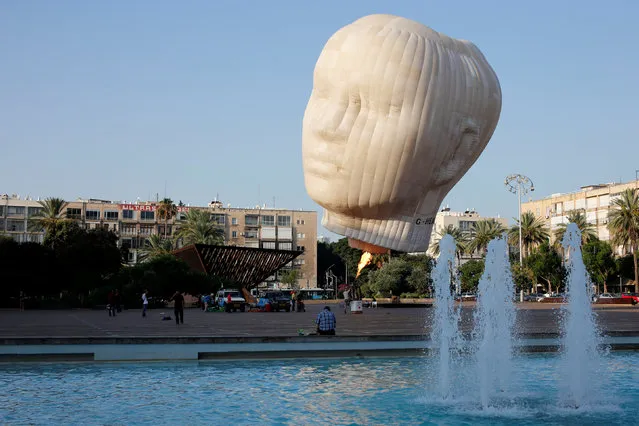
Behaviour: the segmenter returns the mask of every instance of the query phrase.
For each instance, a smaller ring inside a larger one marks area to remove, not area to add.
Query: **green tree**
[[[411,292],[415,292],[420,295],[424,295],[431,292],[432,288],[432,279],[431,274],[434,263],[433,258],[427,255],[408,255],[404,254],[399,257],[405,260],[411,265],[412,271],[407,280]]]
[[[459,264],[461,260],[461,256],[467,252],[468,250],[467,246],[468,242],[468,238],[466,234],[458,228],[451,224],[445,227],[440,229],[435,236],[435,241],[433,244],[432,250],[435,255],[438,255],[440,252],[440,242],[442,238],[446,235],[451,235],[455,241],[456,245],[456,255]]]
[[[590,276],[592,281],[598,285],[602,285],[605,293],[607,291],[607,283],[611,276],[615,274],[617,269],[612,248],[609,243],[597,239],[593,239],[582,246],[582,252],[584,264]]]
[[[555,290],[559,292],[565,277],[566,273],[561,256],[550,246],[548,240],[539,246],[535,251],[528,255],[525,261],[525,265],[533,271],[535,283],[542,281],[547,285],[548,292]]]
[[[173,201],[169,198],[165,198],[161,201],[160,201],[157,207],[157,214],[159,219],[164,221],[164,237],[166,240],[168,233],[168,221],[177,215],[177,208]]]
[[[488,244],[493,239],[498,237],[506,231],[502,224],[493,219],[485,219],[474,222],[469,241],[468,240],[467,248],[470,253],[474,253],[476,251],[481,252],[483,256],[486,253]]]
[[[389,295],[391,294],[399,296],[403,293],[411,292],[412,288],[409,281],[413,269],[410,263],[404,259],[398,258],[393,258],[380,269],[369,273],[369,283],[368,287],[374,294]]]
[[[519,263],[512,261],[511,264],[511,271],[512,275],[517,291],[531,289],[531,293],[537,293],[538,290],[536,286],[535,274],[530,268],[525,265],[519,265]]]
[[[152,234],[145,241],[144,246],[138,250],[138,259],[140,262],[144,262],[160,256],[170,255],[175,248],[173,240],[163,238],[158,234]]]
[[[355,277],[357,272],[357,268],[363,252],[361,250],[350,247],[348,243],[348,238],[343,238],[331,244],[332,251],[340,257],[344,266],[344,270],[340,271],[346,279],[346,267],[348,270],[348,283],[352,285],[355,281]],[[360,281],[364,282],[364,276],[360,276]],[[336,275],[340,275],[340,272],[333,270]]]
[[[635,189],[627,189],[621,193],[619,198],[615,199],[612,204],[612,209],[609,214],[609,220],[608,227],[613,236],[612,240],[613,244],[620,245],[624,247],[629,246],[633,256],[634,276],[635,292],[639,292],[639,271],[637,259],[637,254],[639,239],[639,192]]]
[[[63,223],[69,220],[65,217],[67,204],[62,198],[50,197],[38,202],[42,208],[35,214],[29,218],[28,227],[31,232],[45,232],[45,240],[47,235],[57,232],[58,229]]]
[[[224,230],[211,221],[209,213],[205,211],[197,209],[192,209],[188,211],[184,220],[180,222],[180,227],[177,233],[177,237],[180,238],[185,245],[195,244],[224,245]]]
[[[532,212],[526,212],[521,215],[522,245],[523,257],[527,256],[531,253],[532,249],[540,245],[549,241],[549,232],[547,226],[541,218],[537,218]],[[519,220],[516,220],[517,224],[511,227],[508,232],[509,244],[519,247]]]
[[[459,267],[458,269],[462,292],[476,292],[478,287],[479,281],[483,273],[485,264],[484,260],[469,260]]]
[[[577,225],[578,228],[581,232],[582,244],[585,244],[592,240],[597,238],[597,235],[595,226],[588,222],[586,216],[582,210],[573,210],[567,213],[567,219],[568,223],[561,223],[555,231],[555,241],[560,246],[569,223],[573,223]]]
[[[299,288],[298,281],[297,282],[299,274],[297,269],[291,269],[284,274],[281,279],[282,284],[287,284],[287,285],[292,288],[297,289]]]

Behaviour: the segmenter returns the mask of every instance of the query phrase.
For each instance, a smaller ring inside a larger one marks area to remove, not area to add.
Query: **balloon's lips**
[[[349,238],[348,241],[350,247],[364,251],[373,254],[385,254],[390,252],[390,249],[379,246],[365,242],[360,240]]]

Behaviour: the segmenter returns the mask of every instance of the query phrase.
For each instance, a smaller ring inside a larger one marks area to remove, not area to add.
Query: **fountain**
[[[431,334],[431,339],[438,350],[439,377],[439,395],[442,399],[446,399],[450,396],[451,388],[451,368],[452,364],[451,349],[455,347],[455,341],[459,335],[458,330],[460,311],[455,308],[455,303],[451,288],[454,275],[454,263],[456,248],[456,243],[452,236],[447,234],[439,241],[440,255],[433,273],[433,279],[435,291],[435,308],[434,321]]]
[[[478,285],[478,298],[474,318],[475,327],[473,334],[475,352],[476,366],[479,376],[479,396],[482,407],[486,408],[491,404],[491,400],[494,396],[507,390],[511,371],[513,344],[513,327],[515,319],[515,308],[513,304],[514,285],[510,270],[510,266],[506,236],[492,240],[488,245],[484,271]]]
[[[565,405],[577,407],[595,402],[595,397],[598,393],[596,384],[600,382],[598,373],[601,369],[602,359],[599,349],[601,342],[600,333],[591,306],[591,282],[583,262],[581,247],[581,233],[576,224],[571,223],[567,226],[562,243],[567,258],[566,267],[568,274],[566,282],[566,290],[567,304],[562,307],[563,329],[562,375],[563,375],[561,400]]]

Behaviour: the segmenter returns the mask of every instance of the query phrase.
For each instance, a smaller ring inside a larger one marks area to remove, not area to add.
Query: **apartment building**
[[[467,209],[462,212],[458,212],[452,211],[447,205],[436,215],[431,236],[431,240],[427,252],[430,256],[435,256],[433,248],[435,243],[440,237],[439,233],[444,229],[450,225],[460,230],[465,233],[470,234],[476,222],[483,220],[494,220],[507,229],[509,225],[507,218],[497,217],[483,217],[473,209]],[[473,253],[462,255],[462,263],[468,260],[481,257],[480,253]]]
[[[567,214],[572,210],[582,210],[588,222],[593,225],[600,240],[610,241],[610,234],[608,228],[608,215],[614,200],[618,198],[623,191],[629,188],[639,188],[639,180],[622,183],[612,183],[582,186],[579,191],[568,193],[556,193],[542,199],[522,203],[522,212],[531,212],[536,216],[545,220],[548,227],[551,231],[551,240],[554,240],[554,232],[561,223],[568,223]],[[623,255],[623,247],[616,247],[616,251],[618,255]]]
[[[257,206],[253,208],[238,208],[224,205],[216,199],[206,207],[188,206],[177,206],[178,214],[166,224],[157,217],[157,202],[126,202],[89,199],[68,202],[65,211],[65,216],[70,219],[77,220],[84,229],[92,229],[101,227],[115,232],[119,239],[118,244],[129,248],[129,261],[134,264],[138,259],[138,250],[143,247],[147,238],[154,234],[174,236],[181,221],[190,209],[201,209],[209,212],[214,223],[224,229],[226,245],[286,250],[300,250],[305,252],[267,281],[277,282],[292,269],[298,270],[298,285],[302,288],[315,288],[317,284],[317,212],[313,211],[282,209],[272,209],[265,206]],[[18,196],[3,195],[0,199],[0,232],[13,238],[19,242],[33,241],[42,242],[44,235],[40,232],[32,232],[29,228],[29,218],[43,209],[38,200],[22,199]]]

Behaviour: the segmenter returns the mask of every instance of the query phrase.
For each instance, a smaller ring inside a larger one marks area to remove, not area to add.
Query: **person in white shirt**
[[[142,317],[146,317],[146,312],[148,305],[148,300],[147,296],[148,290],[145,290],[142,295],[143,308],[142,313]]]

